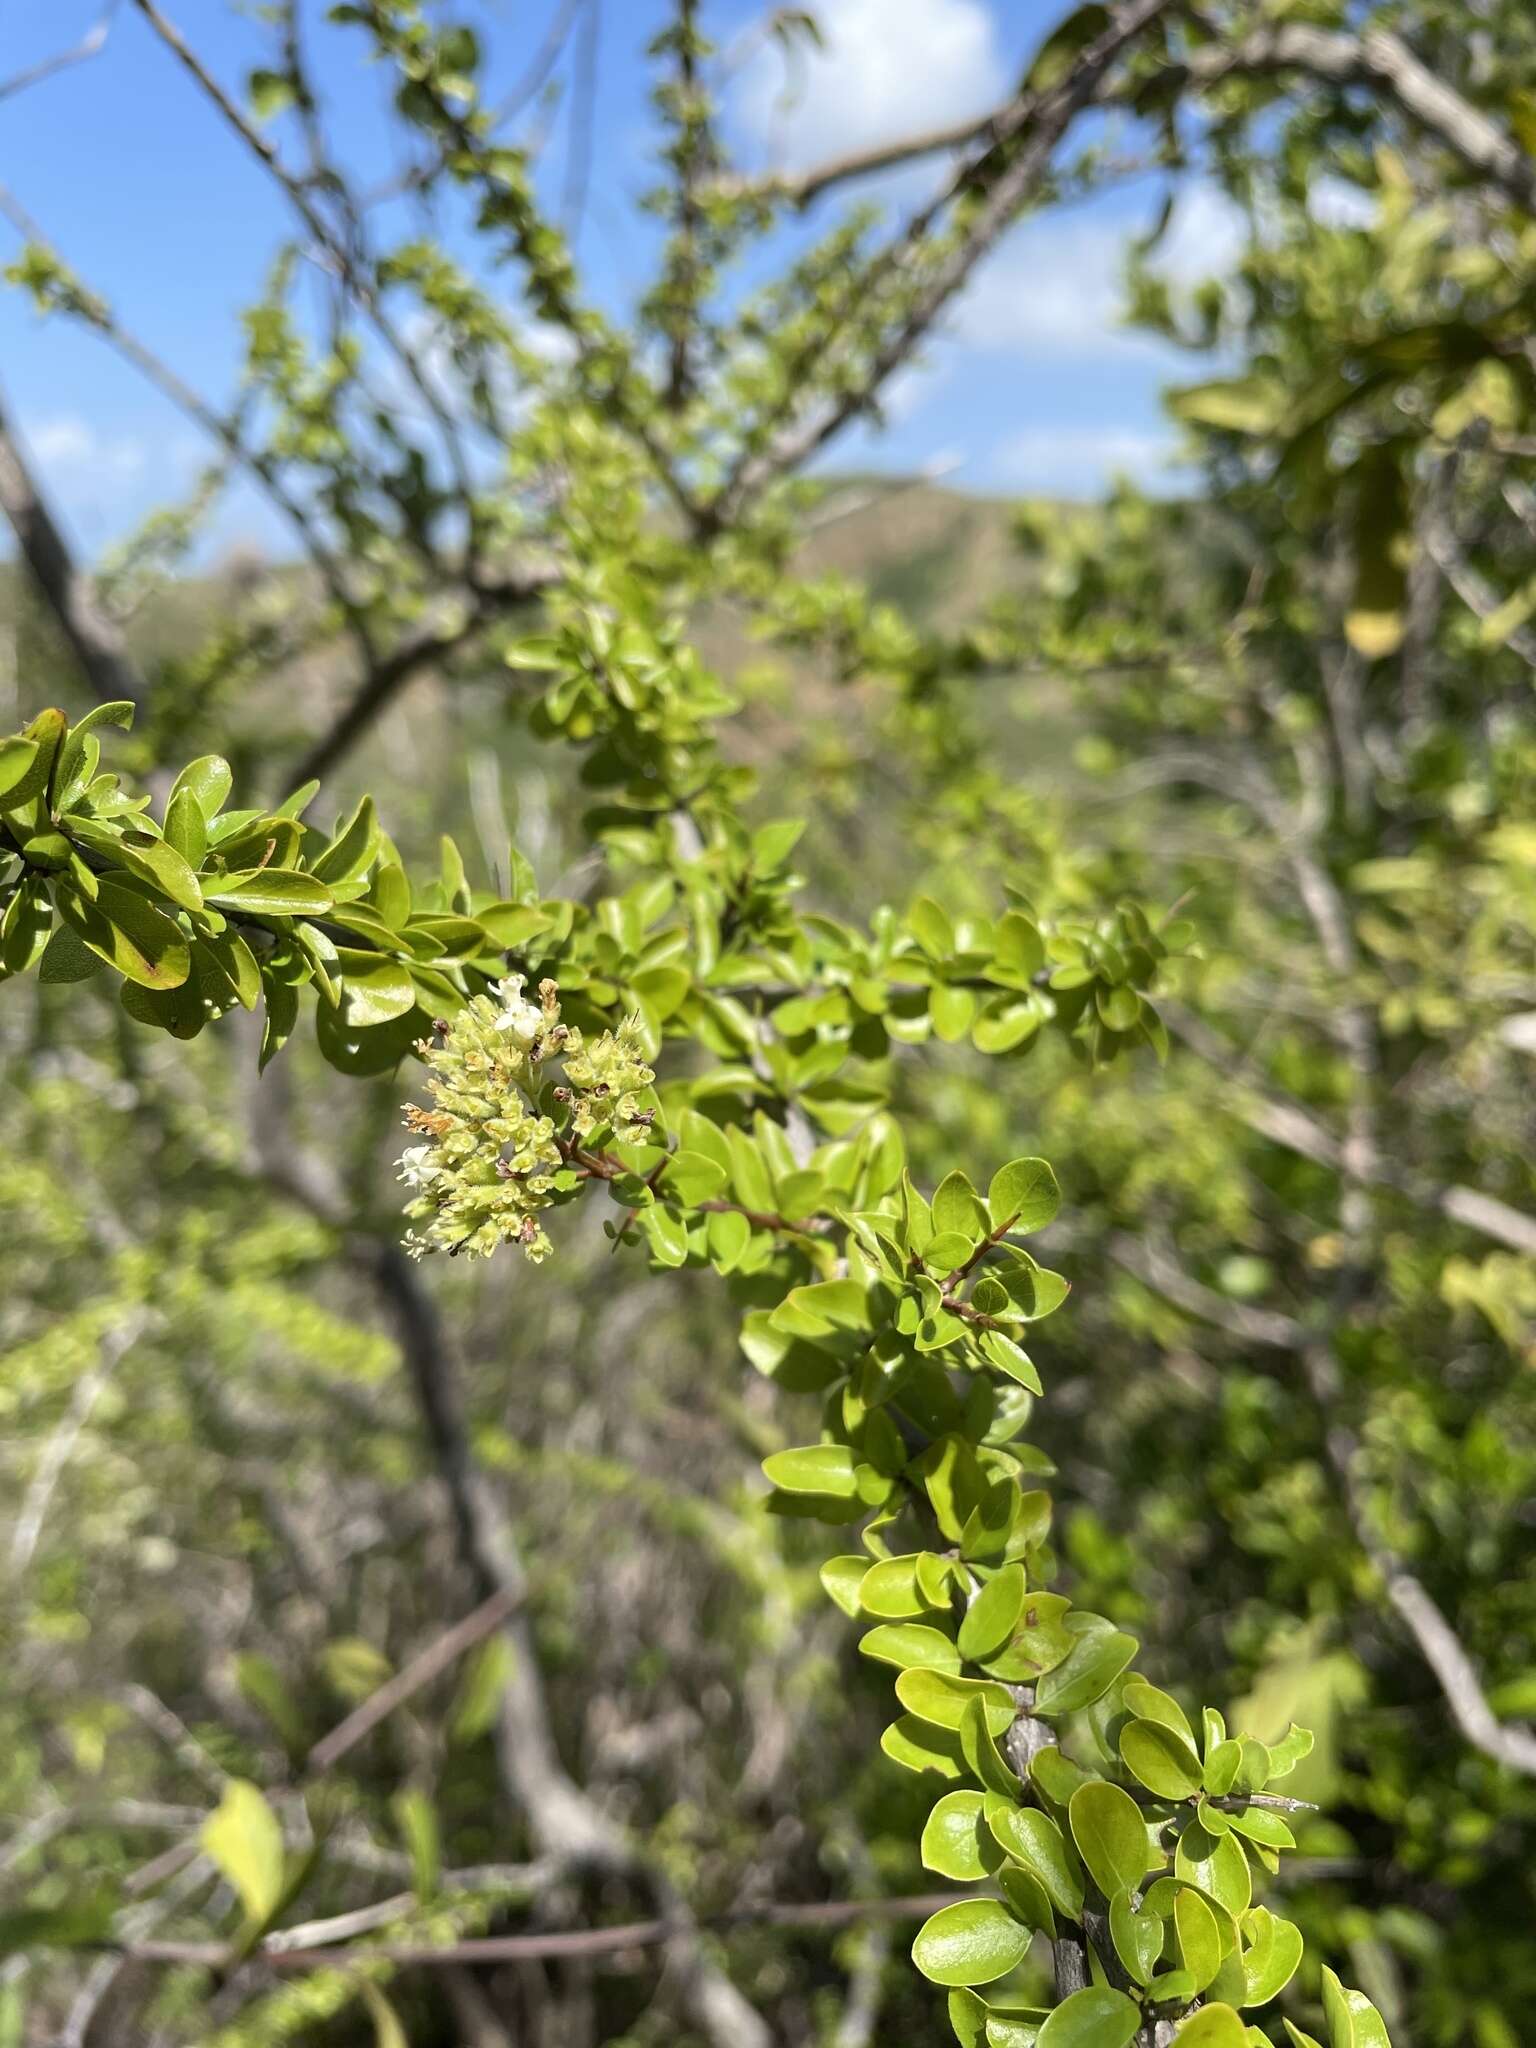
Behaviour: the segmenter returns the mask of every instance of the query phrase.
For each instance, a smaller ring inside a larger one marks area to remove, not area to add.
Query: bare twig
[[[1184,1274],[1170,1258],[1118,1237],[1110,1243],[1110,1255],[1186,1313],[1225,1330],[1240,1341],[1274,1347],[1299,1357],[1324,1423],[1325,1450],[1358,1541],[1381,1578],[1387,1596],[1434,1675],[1453,1718],[1468,1743],[1495,1762],[1536,1777],[1536,1732],[1516,1724],[1500,1722],[1490,1707],[1474,1664],[1440,1608],[1423,1584],[1377,1536],[1369,1520],[1359,1474],[1359,1441],[1337,1417],[1342,1382],[1331,1351],[1291,1317],[1230,1302]]]
[[[106,44],[120,0],[108,0],[101,16],[76,43],[45,58],[0,82],[0,102],[98,55]]]
[[[567,163],[562,208],[564,230],[573,247],[580,235],[591,177],[598,60],[601,46],[601,0],[585,0],[567,131]]]
[[[396,1967],[452,1968],[470,1964],[538,1959],[601,1957],[633,1949],[665,1945],[675,1939],[675,1923],[664,1917],[606,1927],[475,1938],[441,1946],[377,1944],[364,1946],[296,1947],[272,1946],[284,1937],[272,1936],[249,1959],[280,1970],[342,1967],[364,1962],[387,1963]],[[921,1918],[972,1893],[948,1892],[865,1900],[747,1905],[697,1923],[712,1930],[751,1925],[809,1929],[837,1928],[856,1923]],[[136,1959],[166,1963],[217,1964],[227,1959],[227,1947],[214,1943],[144,1942],[129,1951]],[[386,1902],[403,1908],[406,1899]]]
[[[1218,45],[1194,53],[1184,67],[1193,84],[1206,85],[1226,77],[1296,71],[1334,84],[1363,86],[1392,102],[1452,151],[1466,166],[1488,180],[1527,211],[1536,211],[1536,163],[1516,142],[1414,55],[1408,45],[1390,33],[1372,29],[1357,37],[1295,22],[1254,34],[1227,50]]]
[[[69,643],[94,694],[103,701],[126,699],[141,703],[148,693],[145,680],[130,656],[119,627],[99,601],[92,578],[80,570],[4,416],[0,410],[0,507],[12,528],[35,585]]]
[[[99,333],[105,342],[206,435],[222,446],[233,462],[250,475],[292,527],[334,601],[366,645],[366,629],[352,602],[342,565],[323,540],[312,514],[289,489],[273,460],[249,445],[229,417],[221,414],[122,324],[98,294],[83,293],[78,315]],[[0,211],[20,234],[68,271],[57,249],[7,186],[0,185]]]
[[[492,622],[539,596],[560,581],[561,566],[552,559],[525,565],[522,570],[464,596],[447,623],[426,627],[366,664],[362,681],[331,723],[309,747],[291,773],[295,784],[326,776],[377,721],[415,675],[462,649]]]
[[[1502,608],[1503,599],[1461,549],[1447,517],[1427,523],[1422,537],[1425,550],[1441,572],[1449,586],[1478,619],[1486,621]],[[1536,630],[1524,623],[1515,623],[1504,633],[1502,644],[1532,668],[1536,668]]]
[[[1195,51],[1169,72],[1199,89],[1232,77],[1298,72],[1333,84],[1363,86],[1392,102],[1468,166],[1527,209],[1536,210],[1536,163],[1510,136],[1417,59],[1402,39],[1378,29],[1356,36],[1296,23],[1260,31],[1231,46],[1217,43]],[[928,129],[874,148],[841,153],[798,173],[721,180],[723,191],[781,199],[802,207],[837,185],[941,152],[995,141],[1017,110],[1021,96],[1017,95],[977,119]]]
[[[25,1571],[36,1548],[51,1498],[95,1403],[120,1361],[143,1331],[150,1317],[143,1309],[131,1311],[103,1337],[95,1366],[76,1381],[66,1414],[48,1440],[29,1485],[12,1534],[9,1563],[13,1577]],[[0,470],[3,470],[3,426],[0,426]]]
[[[310,1749],[305,1768],[311,1776],[327,1772],[393,1711],[443,1672],[471,1647],[496,1630],[511,1615],[519,1596],[504,1588],[497,1591],[376,1690]]]
[[[137,1681],[120,1687],[119,1698],[165,1745],[188,1773],[198,1778],[217,1796],[222,1796],[228,1782],[227,1774],[208,1751],[196,1739],[178,1715],[148,1687]]]
[[[364,258],[322,217],[304,183],[286,167],[273,144],[243,113],[155,0],[132,0],[142,16],[215,107],[226,123],[278,184],[319,248],[335,263],[338,273],[432,416],[442,436],[461,501],[469,509],[473,499],[469,469],[455,420],[426,374],[414,350],[408,346],[384,308]]]
[[[705,529],[717,531],[736,517],[743,505],[777,477],[798,470],[852,418],[866,410],[897,368],[906,362],[946,306],[1045,178],[1056,147],[1077,115],[1101,94],[1107,74],[1130,42],[1168,7],[1171,0],[1128,0],[1078,58],[1066,78],[1049,92],[1021,96],[1000,120],[996,143],[1012,146],[1013,155],[986,190],[964,232],[936,262],[901,317],[843,389],[757,454],[739,463],[705,510]],[[863,287],[902,267],[927,249],[935,220],[958,196],[974,187],[982,162],[996,144],[964,162],[941,197],[917,215],[888,247]]]
[[[1259,1088],[1240,1070],[1237,1049],[1204,1021],[1175,1002],[1159,1005],[1171,1032],[1225,1075],[1234,1090],[1234,1113],[1250,1130],[1287,1150],[1336,1171],[1343,1167],[1343,1143],[1302,1105]],[[1436,1210],[1448,1219],[1526,1255],[1536,1256],[1536,1219],[1497,1198],[1461,1184],[1439,1184],[1379,1155],[1371,1165],[1370,1177],[1376,1184],[1393,1189],[1415,1205]]]
[[[655,1940],[666,1945],[666,1969],[695,2025],[714,2048],[772,2048],[767,2026],[701,1944],[693,1916],[666,1876],[568,1774],[557,1744],[533,1634],[524,1610],[527,1580],[517,1536],[471,1446],[456,1358],[443,1323],[418,1269],[395,1241],[358,1232],[327,1164],[295,1147],[286,1129],[286,1072],[274,1066],[252,1098],[251,1128],[257,1152],[267,1176],[348,1236],[350,1254],[370,1276],[396,1329],[434,1464],[448,1500],[460,1561],[483,1602],[499,1599],[506,1607],[499,1624],[511,1649],[498,1716],[495,1747],[502,1782],[527,1821],[537,1855],[569,1873],[588,1871],[628,1879],[649,1896],[657,1911]]]

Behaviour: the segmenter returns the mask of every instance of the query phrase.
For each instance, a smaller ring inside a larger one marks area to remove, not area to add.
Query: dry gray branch
[[[93,579],[80,569],[3,413],[0,409],[0,507],[12,528],[36,589],[47,604],[76,657],[93,693],[102,701],[129,700],[140,703],[146,695],[146,682],[129,654],[119,627],[99,601]]]
[[[1394,103],[1472,169],[1522,206],[1536,212],[1536,164],[1516,141],[1423,64],[1400,38],[1376,29],[1358,37],[1297,22],[1261,31],[1231,46],[1213,42],[1169,69],[1172,78],[1203,88],[1229,78],[1295,72],[1339,86],[1359,85]],[[873,148],[838,154],[799,172],[721,181],[721,190],[780,199],[801,207],[838,185],[930,155],[997,141],[1031,95],[1016,95],[977,119],[934,127]]]
[[[1110,1255],[1185,1313],[1223,1330],[1242,1343],[1275,1347],[1298,1357],[1324,1425],[1324,1446],[1355,1535],[1383,1582],[1385,1593],[1432,1671],[1454,1721],[1469,1744],[1495,1762],[1526,1775],[1536,1776],[1536,1731],[1499,1720],[1490,1707],[1475,1665],[1432,1595],[1376,1533],[1369,1518],[1360,1474],[1358,1438],[1338,1417],[1343,1379],[1330,1349],[1293,1318],[1226,1300],[1184,1273],[1171,1258],[1120,1236],[1110,1241]]]

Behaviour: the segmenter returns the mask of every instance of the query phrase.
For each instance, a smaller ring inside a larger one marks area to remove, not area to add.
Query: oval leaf
[[[1030,1930],[1021,1925],[1000,1901],[976,1898],[943,1908],[923,1925],[912,1945],[912,1958],[919,1970],[933,1982],[951,1986],[970,1986],[991,1982],[1016,1968],[1028,1951],[1032,1938]]]
[[[1148,1868],[1148,1835],[1140,1810],[1125,1791],[1105,1781],[1094,1781],[1080,1787],[1071,1797],[1068,1811],[1073,1840],[1087,1868],[1106,1898],[1112,1898],[1118,1890],[1136,1891],[1140,1886]]]
[[[993,1231],[1031,1232],[1045,1227],[1057,1214],[1060,1204],[1060,1190],[1053,1171],[1045,1159],[1021,1158],[1009,1162],[994,1175],[989,1187],[988,1206]]]
[[[972,1789],[948,1793],[936,1803],[924,1828],[919,1849],[924,1867],[959,1882],[974,1882],[991,1874],[1001,1860],[1001,1853],[984,1822],[985,1795]]]
[[[1212,2004],[1191,2015],[1179,2028],[1174,2040],[1188,2048],[1247,2048],[1248,2038],[1247,2028],[1232,2007],[1222,2004]]]
[[[1141,2025],[1141,2009],[1123,1993],[1106,1986],[1090,1986],[1069,1996],[1049,2014],[1037,2037],[1037,2048],[1127,2048]]]
[[[971,1603],[959,1626],[957,1640],[962,1656],[972,1662],[991,1656],[1010,1640],[1022,1614],[1026,1591],[1025,1571],[1021,1564],[1015,1563],[1006,1566],[984,1585]]]
[[[1165,1800],[1185,1800],[1201,1788],[1201,1763],[1189,1743],[1174,1729],[1149,1720],[1132,1720],[1120,1734],[1120,1754],[1128,1769],[1147,1789]]]

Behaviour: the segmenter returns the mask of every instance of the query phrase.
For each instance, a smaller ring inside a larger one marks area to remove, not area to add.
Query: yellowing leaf
[[[282,1834],[276,1815],[258,1788],[247,1781],[231,1779],[219,1806],[203,1825],[200,1837],[202,1847],[237,1893],[251,1923],[263,1927],[280,1904],[284,1882],[284,1856]]]

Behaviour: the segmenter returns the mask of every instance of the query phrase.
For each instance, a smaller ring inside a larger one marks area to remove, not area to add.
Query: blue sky
[[[220,401],[232,386],[239,350],[238,317],[290,223],[278,194],[125,0],[97,56],[0,102],[0,177],[128,326],[197,387]],[[1089,494],[1120,469],[1152,482],[1166,475],[1171,442],[1158,391],[1200,366],[1117,327],[1119,248],[1156,213],[1159,190],[1145,183],[1015,228],[956,308],[919,369],[900,379],[884,434],[840,443],[831,459],[907,472],[928,465],[958,485],[989,491]],[[983,109],[1003,97],[1059,5],[1030,0],[818,0],[827,48],[789,73],[754,30],[765,9],[736,0],[706,0],[705,24],[734,61],[725,101],[728,136],[746,167],[793,164]],[[17,291],[0,293],[0,375],[7,404],[84,553],[94,554],[186,484],[208,451],[185,421],[88,335],[56,320],[40,322]],[[650,131],[641,50],[662,19],[661,0],[600,0],[590,185],[579,250],[595,297],[619,310],[642,289],[655,235],[633,205],[649,178]],[[325,27],[315,4],[310,37],[332,130],[348,160],[371,178],[394,169],[383,73],[361,61],[359,36]],[[102,19],[102,0],[0,0],[0,77],[67,47]],[[172,11],[211,68],[236,91],[267,48],[253,7],[224,0],[176,0]],[[557,11],[558,0],[463,0],[461,12],[480,27],[493,86],[519,77]],[[1217,197],[1197,184],[1181,200],[1162,260],[1181,276],[1219,267],[1233,246],[1233,225]],[[236,492],[219,516],[217,540],[281,547],[283,535],[253,497]],[[552,199],[565,189],[573,42],[557,75],[566,81],[541,162]],[[898,207],[931,172],[905,172],[870,188]],[[18,242],[0,221],[7,261]],[[825,201],[813,225],[835,217]]]

